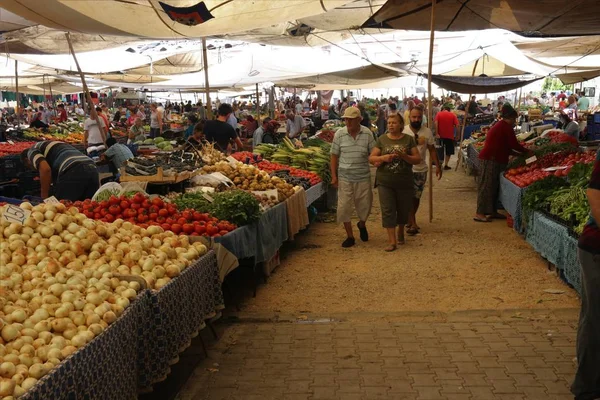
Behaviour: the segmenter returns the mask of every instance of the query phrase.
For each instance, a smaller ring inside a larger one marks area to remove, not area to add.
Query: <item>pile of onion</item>
[[[117,278],[123,275],[137,275],[144,279],[148,288],[159,289],[176,277],[195,260],[206,253],[206,247],[199,243],[190,244],[186,236],[178,236],[157,226],[152,226],[145,229],[122,220],[106,223],[89,219],[73,207],[67,209],[63,204],[46,204],[35,206],[25,202],[20,207],[31,211],[31,215],[21,224],[2,221],[0,225],[0,326],[0,400],[18,399],[41,378],[68,356],[85,345],[102,332],[121,315],[142,288],[139,282]],[[0,206],[0,214],[6,210]]]

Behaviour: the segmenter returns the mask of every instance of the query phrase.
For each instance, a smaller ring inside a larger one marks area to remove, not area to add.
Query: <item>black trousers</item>
[[[56,197],[60,200],[64,199],[73,201],[91,199],[99,187],[99,175],[96,166],[92,164],[78,164],[73,166],[59,176],[54,185],[54,192]]]

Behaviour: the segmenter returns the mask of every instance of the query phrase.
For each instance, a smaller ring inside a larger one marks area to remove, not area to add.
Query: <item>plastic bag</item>
[[[100,187],[97,191],[92,198],[93,201],[101,201],[108,200],[111,195],[120,196],[122,187],[119,183],[113,182],[108,182]]]

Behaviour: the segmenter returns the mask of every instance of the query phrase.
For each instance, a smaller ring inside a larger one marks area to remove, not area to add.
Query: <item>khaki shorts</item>
[[[358,182],[349,182],[340,179],[338,183],[337,223],[345,223],[350,222],[354,210],[355,210],[360,221],[366,221],[371,211],[373,198],[371,181],[369,180]]]

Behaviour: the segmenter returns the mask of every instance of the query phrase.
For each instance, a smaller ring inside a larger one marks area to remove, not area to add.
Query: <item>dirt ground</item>
[[[434,181],[434,220],[429,224],[428,195],[424,194],[417,218],[422,233],[414,237],[407,236],[407,243],[391,254],[384,252],[386,233],[382,227],[378,198],[375,191],[373,212],[368,221],[370,240],[366,243],[360,242],[356,230],[357,246],[344,250],[340,245],[344,238],[343,228],[334,222],[314,222],[283,254],[281,264],[269,279],[267,285],[259,288],[256,298],[246,300],[242,306],[243,312],[316,313],[432,311],[534,309],[579,308],[579,300],[576,293],[547,268],[547,263],[513,230],[507,227],[506,221],[498,220],[488,224],[474,222],[472,218],[476,207],[476,182],[460,169],[445,172],[441,181]],[[560,294],[547,293],[548,288],[565,292]]]

